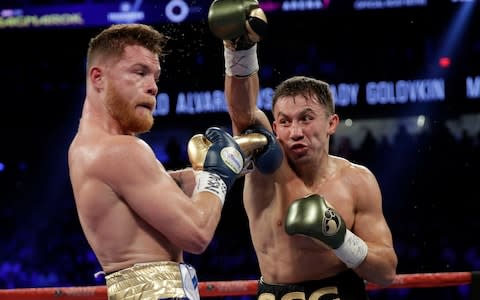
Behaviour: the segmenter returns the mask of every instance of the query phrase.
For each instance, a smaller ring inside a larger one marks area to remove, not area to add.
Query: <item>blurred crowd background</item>
[[[0,28],[1,51],[0,62],[0,127],[2,134],[0,160],[0,288],[104,285],[103,278],[93,277],[101,269],[80,228],[68,175],[67,150],[77,126],[84,95],[85,55],[89,38],[100,31],[101,27],[86,28]],[[479,198],[477,173],[480,167],[480,99],[466,99],[465,94],[447,89],[445,100],[431,103],[414,102],[399,104],[337,106],[342,123],[332,140],[331,152],[369,167],[377,177],[383,194],[385,216],[391,228],[399,261],[397,273],[458,272],[480,270],[480,244],[477,237],[480,225],[477,209]],[[441,78],[463,85],[467,76],[480,76],[480,9],[474,1],[451,1],[446,6],[362,11],[300,11],[290,14],[269,14],[269,36],[259,44],[260,75],[262,87],[272,87],[291,75],[308,75],[333,83],[429,78]],[[162,74],[159,84],[160,92],[176,95],[183,91],[223,90],[223,56],[221,42],[210,34],[205,18],[194,22],[151,24],[170,36],[169,53],[162,63]],[[201,281],[218,280],[258,279],[259,273],[241,197],[243,181],[239,180],[229,194],[213,241],[203,255],[186,254],[186,261],[195,266]],[[173,106],[169,114],[157,117],[153,130],[142,136],[154,149],[159,159],[169,170],[187,167],[186,145],[190,137],[213,125],[230,126],[226,111],[176,115]],[[470,299],[471,286],[460,286],[426,289],[397,289],[370,291],[371,299]],[[29,1],[3,1],[0,5],[83,3],[71,0]],[[455,19],[467,4],[473,13]],[[443,55],[449,56],[449,65],[440,65],[438,59]],[[324,5],[334,7],[335,1],[320,1]]]

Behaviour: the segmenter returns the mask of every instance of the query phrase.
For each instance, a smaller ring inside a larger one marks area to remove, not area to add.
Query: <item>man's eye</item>
[[[304,118],[304,121],[310,121],[314,119],[312,116],[309,115],[305,115],[307,116],[304,116],[303,120]]]

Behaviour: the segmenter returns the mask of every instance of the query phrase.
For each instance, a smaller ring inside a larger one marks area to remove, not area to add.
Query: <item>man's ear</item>
[[[89,73],[89,79],[91,83],[95,88],[99,89],[103,88],[104,80],[104,72],[102,68],[94,66],[95,67],[90,68]]]
[[[334,114],[329,117],[329,124],[327,132],[330,135],[334,134],[339,123],[339,116],[336,114]]]

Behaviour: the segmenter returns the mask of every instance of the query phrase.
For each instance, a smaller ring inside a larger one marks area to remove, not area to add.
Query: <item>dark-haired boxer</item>
[[[261,274],[257,298],[265,300],[282,299],[333,299],[352,300],[367,299],[364,280],[384,286],[390,284],[396,275],[397,258],[393,245],[391,232],[383,215],[381,191],[374,175],[368,168],[329,153],[330,138],[335,132],[339,121],[328,83],[310,77],[295,76],[284,81],[276,87],[272,101],[273,124],[256,105],[259,91],[257,44],[266,34],[267,19],[256,0],[214,0],[209,11],[209,24],[212,32],[224,42],[225,74],[225,92],[234,135],[239,134],[254,126],[272,134],[280,143],[284,158],[279,168],[271,173],[254,171],[246,175],[243,198]]]

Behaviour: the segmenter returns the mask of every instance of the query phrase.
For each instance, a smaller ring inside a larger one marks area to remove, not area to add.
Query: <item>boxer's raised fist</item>
[[[225,45],[233,50],[244,50],[249,48],[262,39],[267,34],[267,19],[257,0],[214,0],[210,6],[208,14],[208,21],[209,27],[213,34],[219,38],[225,41]]]

